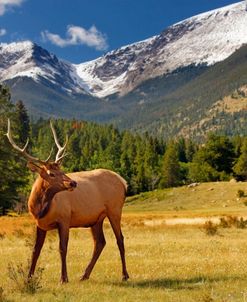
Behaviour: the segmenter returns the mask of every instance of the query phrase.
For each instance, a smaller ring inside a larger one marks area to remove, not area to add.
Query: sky
[[[158,34],[168,26],[194,15],[231,4],[239,2],[232,0],[0,0],[0,42],[7,43],[27,40],[31,40],[61,58],[69,61],[73,63],[80,63],[94,59],[102,55],[107,52],[128,44],[143,40]]]

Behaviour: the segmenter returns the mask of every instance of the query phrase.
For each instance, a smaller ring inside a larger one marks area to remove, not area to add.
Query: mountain
[[[88,84],[90,92],[96,96],[103,97],[115,93],[124,94],[132,90],[145,80],[169,73],[179,68],[193,65],[212,65],[227,58],[240,47],[247,42],[247,18],[246,3],[244,1],[195,16],[173,25],[164,30],[161,34],[140,42],[129,45],[108,53],[102,57],[93,61],[77,65],[76,68],[79,76]]]
[[[143,41],[128,45],[107,53],[98,59],[80,64],[74,64],[58,58],[36,44],[29,41],[7,44],[0,44],[0,82],[6,82],[10,87],[13,100],[22,99],[26,104],[32,116],[51,116],[67,118],[79,118],[101,122],[111,122],[123,128],[131,128],[141,131],[148,131],[163,136],[170,137],[176,135],[200,135],[212,128],[209,110],[213,110],[214,104],[241,89],[247,84],[247,65],[246,60],[247,46],[247,8],[244,1],[221,8],[195,16],[170,26],[160,34]],[[220,114],[228,114],[228,117],[245,113],[241,110],[230,114],[227,110]],[[219,118],[213,115],[214,124]],[[237,125],[236,117],[232,124]],[[223,131],[218,125],[215,129]],[[241,130],[243,126],[235,126]],[[204,123],[199,122],[204,119]]]
[[[35,44],[29,41],[22,42],[7,44],[0,44],[0,61],[1,81],[4,81],[21,77],[21,78],[26,77],[34,79],[37,82],[44,82],[48,83],[55,88],[59,88],[68,93],[86,93],[83,87],[84,84],[82,80],[77,77],[74,65],[70,63],[57,58],[55,55],[51,54],[46,50]]]
[[[6,83],[11,89],[12,100],[16,100],[20,99],[24,100],[31,114],[36,117],[41,116],[47,117],[51,116],[58,117],[80,118],[92,120],[97,120],[96,112],[99,113],[104,105],[101,100],[89,94],[84,88],[84,82],[78,78],[74,65],[58,58],[39,46],[29,41],[0,45],[0,81]],[[108,118],[112,115],[106,112]],[[105,121],[102,117],[99,121]]]
[[[229,57],[223,61],[209,67],[202,67],[190,66],[182,69],[171,74],[152,79],[140,85],[130,93],[118,99],[118,105],[124,107],[125,114],[118,117],[117,124],[122,128],[126,128],[130,127],[139,132],[147,131],[156,135],[169,138],[180,135],[188,136],[198,138],[204,137],[206,133],[212,130],[231,135],[232,134],[247,135],[247,112],[244,100],[247,100],[247,94],[243,93],[245,85],[247,85],[247,44],[235,52]],[[234,106],[238,106],[239,110],[228,110],[230,100],[225,104],[226,108],[219,106],[215,106],[218,102],[222,104],[225,97],[234,96]]]

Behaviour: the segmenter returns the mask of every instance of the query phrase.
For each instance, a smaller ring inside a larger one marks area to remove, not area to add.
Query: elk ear
[[[28,168],[33,172],[36,172],[40,174],[41,173],[43,169],[41,167],[34,163],[30,161],[27,163]]]

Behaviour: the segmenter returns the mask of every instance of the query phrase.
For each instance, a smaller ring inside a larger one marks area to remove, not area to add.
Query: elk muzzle
[[[77,186],[77,182],[76,182],[72,180],[73,181],[64,181],[64,185],[68,191],[73,191]]]

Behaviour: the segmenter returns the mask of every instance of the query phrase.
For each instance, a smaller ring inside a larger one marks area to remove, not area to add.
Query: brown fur
[[[50,124],[54,139],[58,150],[55,162],[49,161],[52,151],[46,162],[35,158],[27,153],[28,140],[23,148],[18,147],[14,141],[11,134],[10,120],[8,120],[8,131],[6,135],[14,149],[15,149],[28,160],[28,167],[34,172],[40,173],[33,186],[28,203],[29,210],[35,219],[37,226],[36,240],[33,252],[29,276],[30,278],[34,273],[37,261],[44,243],[47,231],[56,228],[58,229],[60,241],[59,245],[62,265],[61,276],[61,282],[68,282],[66,262],[67,248],[70,227],[91,227],[93,237],[95,245],[92,258],[80,280],[88,279],[95,264],[101,252],[105,245],[105,240],[102,227],[104,218],[108,217],[116,237],[122,262],[123,281],[129,278],[126,267],[123,236],[121,230],[120,220],[127,187],[125,180],[112,171],[101,169],[85,172],[73,173],[66,175],[60,170],[61,161],[65,155],[65,148],[69,138],[67,138],[63,147],[59,144],[56,132],[51,122]]]
[[[105,244],[105,241],[102,227],[104,218],[108,217],[116,237],[122,261],[122,266],[123,280],[127,280],[129,277],[126,269],[123,238],[120,224],[122,209],[124,203],[127,187],[125,180],[115,173],[109,170],[99,169],[91,171],[72,173],[66,175],[57,167],[46,166],[45,170],[61,172],[57,176],[57,182],[66,180],[68,183],[71,179],[77,183],[77,187],[71,192],[63,188],[60,192],[45,179],[44,173],[39,170],[40,175],[34,183],[28,203],[29,209],[36,221],[37,227],[37,235],[36,244],[34,249],[32,263],[30,271],[30,277],[34,272],[35,266],[41,249],[44,242],[46,231],[57,228],[60,236],[60,249],[62,264],[61,282],[68,282],[66,264],[66,257],[69,229],[72,227],[91,227],[93,237],[95,245],[93,257],[80,280],[88,279],[93,268]],[[39,215],[47,204],[49,205],[43,216]],[[48,195],[48,200],[44,197],[48,189],[52,191]]]

